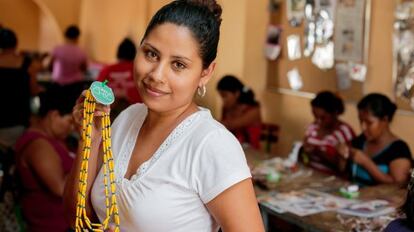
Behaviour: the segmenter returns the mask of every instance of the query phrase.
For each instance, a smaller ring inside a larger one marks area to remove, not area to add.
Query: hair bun
[[[217,0],[188,0],[189,2],[202,6],[206,7],[212,12],[216,19],[219,24],[221,23],[222,19],[221,20],[222,9],[220,5],[215,1]]]

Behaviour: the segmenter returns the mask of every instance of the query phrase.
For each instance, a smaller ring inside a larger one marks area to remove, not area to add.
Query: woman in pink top
[[[80,32],[77,26],[69,26],[65,33],[65,44],[58,46],[53,50],[52,55],[50,66],[52,70],[52,80],[57,83],[61,85],[66,85],[70,84],[84,80],[84,74],[86,70],[87,66],[87,57],[84,51],[77,45]]]
[[[72,166],[73,160],[63,141],[73,129],[71,113],[72,105],[68,103],[62,95],[58,95],[59,91],[52,93],[49,91],[40,95],[41,105],[38,113],[39,117],[27,130],[16,143],[16,157],[17,167],[22,186],[21,195],[21,202],[24,219],[27,223],[28,231],[33,232],[50,231],[59,232],[68,231],[69,225],[64,218],[63,209],[62,196],[66,177]]]

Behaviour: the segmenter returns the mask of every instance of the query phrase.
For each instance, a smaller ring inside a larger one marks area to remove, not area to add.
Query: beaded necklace
[[[91,135],[96,102],[96,95],[92,93],[94,83],[91,88],[87,90],[85,99],[83,103],[82,137],[83,143],[81,167],[79,181],[79,189],[77,197],[76,217],[75,228],[76,232],[89,231],[103,231],[109,228],[109,222],[112,217],[115,224],[115,232],[120,232],[120,222],[116,198],[116,190],[113,157],[111,147],[111,133],[109,113],[104,113],[101,120],[102,126],[102,135],[103,159],[103,167],[106,213],[106,218],[100,223],[92,223],[86,213],[86,194],[88,171],[88,162],[91,149]],[[102,88],[110,89],[103,82]]]

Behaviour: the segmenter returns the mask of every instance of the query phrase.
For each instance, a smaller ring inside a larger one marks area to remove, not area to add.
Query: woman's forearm
[[[380,170],[374,162],[368,157],[364,157],[362,160],[362,163],[361,161],[357,162],[357,163],[365,169],[371,175],[373,179],[379,183],[383,183],[387,184],[396,182],[395,181],[394,179],[391,175],[381,172]],[[360,154],[362,157],[362,155],[367,156],[364,154]]]

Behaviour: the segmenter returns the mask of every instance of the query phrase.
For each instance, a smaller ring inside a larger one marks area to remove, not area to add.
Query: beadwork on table
[[[79,182],[79,190],[77,198],[76,216],[75,227],[76,232],[87,231],[103,231],[109,228],[110,220],[115,224],[114,232],[120,232],[120,222],[116,198],[116,190],[113,157],[111,147],[111,133],[109,113],[106,113],[101,117],[102,131],[103,165],[102,164],[105,195],[106,217],[101,223],[92,223],[87,215],[86,208],[86,195],[88,171],[88,164],[91,148],[91,136],[95,109],[97,100],[101,103],[108,105],[113,102],[103,102],[96,96],[95,87],[102,84],[102,88],[98,91],[109,91],[112,95],[112,91],[105,84],[107,83],[94,82],[89,90],[87,90],[83,105],[82,135],[81,137],[83,141],[82,150],[82,158]]]

